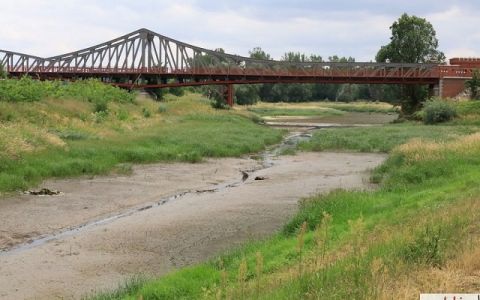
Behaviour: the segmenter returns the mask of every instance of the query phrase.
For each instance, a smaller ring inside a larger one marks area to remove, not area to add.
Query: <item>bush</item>
[[[427,101],[424,106],[423,110],[423,122],[426,124],[433,124],[450,121],[457,116],[456,108],[452,104],[445,101],[437,100]]]
[[[151,113],[149,109],[144,107],[142,110],[143,115],[145,118],[149,118],[151,117]]]
[[[0,101],[17,102],[27,102],[38,101],[47,98],[67,98],[83,100],[93,103],[105,102],[106,103],[110,102],[131,103],[134,101],[134,94],[128,92],[128,91],[105,84],[95,79],[81,80],[73,82],[49,81],[42,81],[34,80],[27,76],[25,76],[20,79],[6,79],[0,81]]]
[[[124,110],[119,110],[121,111],[118,111],[117,115],[117,119],[121,121],[125,121],[128,120],[129,116],[129,115],[128,111]]]
[[[441,242],[442,232],[438,229],[432,229],[427,227],[424,232],[420,233],[415,240],[408,244],[406,246],[403,250],[403,258],[408,262],[416,264],[420,263],[430,265],[436,267],[442,266],[443,258],[442,247]]]
[[[38,101],[47,96],[48,96],[48,90],[45,83],[37,81],[25,76],[18,80],[16,79],[7,79],[0,81],[0,101],[17,102],[27,102]]]
[[[157,110],[158,113],[163,113],[167,112],[167,107],[166,105],[162,103],[163,104],[160,104]]]
[[[105,114],[108,110],[108,105],[106,101],[102,101],[100,100],[94,103],[94,112],[96,113],[101,112],[105,112]]]

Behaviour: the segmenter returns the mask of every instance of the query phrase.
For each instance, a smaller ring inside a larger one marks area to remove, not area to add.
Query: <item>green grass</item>
[[[315,132],[311,140],[300,144],[298,148],[308,151],[341,150],[347,150],[361,152],[388,152],[396,146],[404,143],[413,138],[423,138],[435,141],[447,141],[463,135],[479,131],[479,128],[475,126],[459,126],[447,125],[429,126],[413,123],[406,123],[402,124],[392,124],[381,126],[358,128],[323,129]]]
[[[455,104],[458,113],[461,115],[480,115],[480,101],[462,101],[464,102],[459,102]]]
[[[412,298],[418,297],[418,293],[443,288],[423,278],[440,267],[448,272],[447,263],[475,250],[474,241],[479,237],[480,227],[478,222],[480,206],[478,199],[480,192],[480,139],[474,134],[471,139],[461,137],[475,131],[474,127],[432,126],[402,124],[377,127],[334,130],[329,131],[331,135],[341,136],[345,143],[334,145],[337,150],[387,151],[413,137],[421,137],[441,142],[436,149],[420,142],[391,153],[389,159],[373,172],[380,185],[376,191],[334,191],[326,195],[318,195],[302,201],[298,212],[285,226],[282,232],[265,241],[249,242],[243,247],[212,261],[179,270],[161,278],[148,281],[139,288],[119,294],[105,294],[106,299],[137,299],[140,295],[145,299],[218,299],[218,295],[235,299],[372,299],[396,293]],[[302,256],[300,256],[298,239],[299,229],[305,221],[308,227]],[[238,282],[239,267],[245,258],[247,265],[246,282]],[[264,262],[261,277],[255,273],[257,252],[262,254]],[[427,281],[415,289],[407,284],[412,281],[420,282]],[[366,138],[366,146],[357,146],[358,137]],[[326,216],[332,216],[331,222],[325,223]],[[226,274],[227,283],[222,280],[222,273]],[[419,158],[418,153],[426,154]],[[467,288],[466,292],[475,292]]]

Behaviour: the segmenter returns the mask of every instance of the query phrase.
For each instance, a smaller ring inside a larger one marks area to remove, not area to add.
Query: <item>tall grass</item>
[[[478,127],[474,126],[460,126],[446,125],[428,126],[412,123],[405,123],[403,124],[392,124],[367,128],[346,128],[324,129],[316,131],[313,135],[312,139],[299,145],[299,149],[313,151],[336,150],[347,150],[361,152],[389,152],[396,146],[404,143],[413,138],[425,138],[434,141],[440,141],[449,140],[478,131]]]

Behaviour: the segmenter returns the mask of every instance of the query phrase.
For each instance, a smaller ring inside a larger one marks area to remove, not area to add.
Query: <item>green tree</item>
[[[244,105],[250,105],[255,103],[263,99],[269,98],[272,90],[273,86],[272,84],[248,84],[244,85],[235,85],[235,99],[237,104]],[[261,60],[271,60],[271,56],[267,53],[260,47],[254,47],[249,53],[250,58]]]
[[[432,25],[426,19],[404,14],[390,27],[392,34],[389,44],[381,47],[376,56],[376,62],[406,63],[440,63],[445,61],[445,56],[442,52],[438,50],[438,40],[436,37],[436,33]],[[421,107],[421,103],[428,97],[428,87],[417,85],[409,85],[403,87],[402,92],[404,100],[402,102],[402,112],[407,115],[410,115]]]
[[[324,97],[331,100],[340,101],[352,101],[358,99],[358,92],[359,90],[356,85],[348,84],[328,84],[323,88],[329,93],[327,97]],[[339,62],[343,63],[350,62],[355,62],[355,59],[352,57],[341,57],[337,55],[333,55],[328,58],[329,62]]]
[[[0,78],[6,78],[8,74],[4,67],[2,63],[0,61]]]
[[[262,60],[271,60],[271,58],[270,54],[266,53],[261,47],[256,47],[249,51],[249,54],[250,58]]]
[[[242,85],[235,85],[235,100],[237,104],[242,105],[250,105],[254,104],[260,100],[260,95],[259,97],[260,89],[260,84],[246,84]]]
[[[474,69],[476,70],[473,70],[472,78],[468,80],[465,82],[465,86],[469,89],[471,99],[475,100],[479,98],[480,80],[480,72],[478,69]]]

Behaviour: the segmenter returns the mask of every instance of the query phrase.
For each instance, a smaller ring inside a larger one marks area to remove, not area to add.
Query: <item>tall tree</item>
[[[438,40],[436,37],[436,33],[432,25],[426,19],[404,14],[390,27],[392,34],[389,44],[381,47],[376,56],[376,62],[407,63],[440,63],[445,61],[445,56],[442,52],[438,50]],[[428,95],[427,87],[418,85],[403,86],[403,91],[402,112],[408,116],[420,108],[421,104]]]

